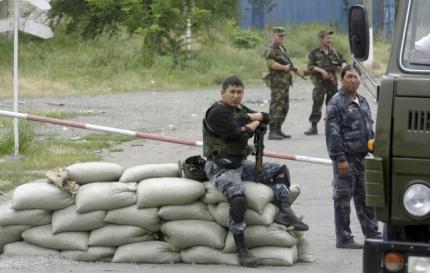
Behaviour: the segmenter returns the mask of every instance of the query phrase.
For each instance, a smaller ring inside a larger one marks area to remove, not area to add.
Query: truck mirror
[[[348,19],[349,19],[349,34],[348,34],[350,49],[351,52],[357,60],[364,61],[368,59],[369,51],[369,31],[367,13],[365,8],[361,5],[354,5],[350,7]]]

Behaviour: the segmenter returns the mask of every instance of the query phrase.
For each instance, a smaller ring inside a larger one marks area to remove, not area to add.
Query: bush
[[[0,139],[0,155],[6,155],[14,153],[14,138],[12,122],[8,122],[1,130],[3,131],[2,136]],[[25,121],[19,121],[19,152],[25,154],[29,149],[32,141],[34,137],[34,133],[29,123]]]
[[[259,35],[258,33],[246,30],[234,29],[231,35],[231,40],[233,45],[237,48],[247,48],[245,49],[255,48],[260,44],[262,43],[262,39]]]

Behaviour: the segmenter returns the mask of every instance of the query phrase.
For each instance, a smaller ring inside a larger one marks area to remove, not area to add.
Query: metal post
[[[14,101],[13,106],[14,112],[18,112],[18,49],[19,43],[18,45],[19,27],[19,11],[20,1],[18,0],[13,1],[15,5],[14,12],[14,71],[13,69],[14,87],[13,89],[14,93]],[[16,158],[19,154],[19,122],[18,118],[14,118],[14,154]]]
[[[394,13],[395,9],[394,0],[384,0],[384,35],[385,39],[391,39],[392,37],[393,32],[394,28]]]
[[[362,63],[367,67],[371,67],[373,63],[374,56],[373,47],[374,40],[373,39],[373,1],[371,0],[364,0],[364,3],[367,10],[368,19],[369,29],[369,54],[368,59],[364,62]]]

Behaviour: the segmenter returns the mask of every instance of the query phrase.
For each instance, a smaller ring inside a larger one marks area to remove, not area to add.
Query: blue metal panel
[[[265,7],[263,14],[261,14],[249,2],[249,0],[240,0],[241,14],[242,14],[240,22],[241,27],[255,27],[260,28],[266,25],[275,25],[319,23],[334,25],[344,30],[347,30],[347,25],[348,7],[354,4],[362,3],[362,0],[277,0],[273,0],[273,2],[276,6],[269,12]],[[373,17],[374,26],[378,27],[379,21],[378,15],[382,13],[378,12],[379,8],[377,1],[373,1],[374,16]]]

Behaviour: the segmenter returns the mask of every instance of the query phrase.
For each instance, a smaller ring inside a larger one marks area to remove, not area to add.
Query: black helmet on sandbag
[[[183,174],[186,178],[187,178],[203,182],[208,180],[204,170],[206,162],[207,161],[200,156],[201,155],[195,155],[197,156],[192,156],[185,159],[185,161],[179,161],[179,166],[181,170],[182,168]]]

